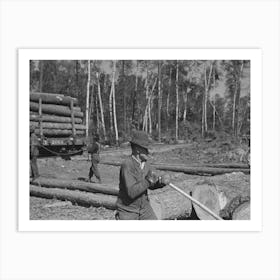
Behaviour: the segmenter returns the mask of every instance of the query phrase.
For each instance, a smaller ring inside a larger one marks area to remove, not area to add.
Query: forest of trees
[[[238,60],[203,60],[116,60],[112,61],[88,60],[42,60],[38,61],[30,61],[30,92],[60,93],[78,98],[79,105],[84,113],[84,123],[88,126],[87,135],[98,133],[101,139],[119,143],[127,140],[133,128],[144,130],[155,140],[163,141],[167,139],[183,139],[204,138],[211,133],[224,133],[236,137],[246,134],[250,134],[250,61]]]

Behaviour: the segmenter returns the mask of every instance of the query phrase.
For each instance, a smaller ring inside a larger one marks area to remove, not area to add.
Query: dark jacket
[[[152,184],[145,178],[148,172],[151,171],[151,167],[149,163],[146,162],[144,167],[145,168],[141,169],[139,163],[134,159],[131,156],[122,163],[120,170],[119,181],[119,193],[117,201],[117,209],[123,211],[138,213],[146,207],[150,207],[147,189],[149,188],[152,189],[162,187],[158,182]]]

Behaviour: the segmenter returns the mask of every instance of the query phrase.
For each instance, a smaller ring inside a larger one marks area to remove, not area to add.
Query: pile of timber
[[[82,125],[83,119],[83,112],[81,112],[81,108],[77,106],[78,103],[76,98],[71,97],[60,94],[46,93],[38,93],[30,92],[30,125],[35,125],[35,133],[42,136],[64,137],[72,135],[73,136],[79,135],[80,136],[85,134],[86,127]]]

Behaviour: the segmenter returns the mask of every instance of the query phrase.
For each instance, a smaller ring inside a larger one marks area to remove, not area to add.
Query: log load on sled
[[[72,97],[61,94],[47,93],[38,93],[30,92],[30,125],[35,126],[35,133],[39,139],[39,157],[60,156],[67,158],[67,157],[75,155],[82,154],[86,143],[85,133],[86,129],[85,125],[83,125],[83,113],[78,105],[77,99]]]

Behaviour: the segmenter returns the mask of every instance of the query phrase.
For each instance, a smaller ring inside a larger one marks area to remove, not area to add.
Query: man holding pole
[[[148,135],[144,132],[135,130],[131,142],[132,154],[122,163],[120,171],[119,182],[119,193],[117,203],[116,220],[156,220],[157,218],[151,206],[148,195],[148,189],[154,189],[162,187],[170,183],[170,178],[168,174],[158,177],[152,169],[148,161],[149,153],[148,148],[149,142]]]
[[[39,142],[37,137],[35,133],[35,127],[36,126],[32,125],[30,127],[30,160],[31,176],[33,181],[39,177],[39,174],[37,162],[37,158],[39,154],[39,152],[38,148]]]

